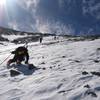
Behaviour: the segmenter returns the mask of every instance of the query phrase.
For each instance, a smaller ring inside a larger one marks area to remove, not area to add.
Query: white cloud
[[[72,4],[72,3],[76,3],[75,2],[74,0],[58,0],[59,6],[61,8],[65,7],[63,6],[68,6]]]
[[[27,10],[30,10],[35,12],[36,8],[37,7],[40,0],[26,0],[28,1],[24,0],[17,0],[17,3],[22,7]]]
[[[36,20],[36,26],[38,31],[44,33],[49,33],[50,31],[49,26],[49,22],[44,23],[46,22],[41,22],[43,21],[38,18]]]
[[[65,25],[60,22],[50,21],[47,20],[46,22],[43,21],[39,19],[38,18],[36,26],[39,32],[48,33],[56,34],[54,33],[59,34],[68,34],[66,35],[70,34],[74,34],[74,31],[70,25]]]
[[[100,3],[96,3],[96,0],[90,0],[86,1],[88,0],[83,0],[83,14],[89,14],[95,18],[98,19],[100,19]]]
[[[16,30],[18,30],[18,23],[15,21],[11,22],[8,23],[8,24],[10,28],[12,28]]]
[[[7,16],[10,18],[8,18],[9,22],[8,20],[8,26],[11,28],[18,30],[32,31],[36,31],[37,29],[36,28],[35,21],[37,18],[35,12],[36,12],[36,8],[39,2],[39,0],[15,0],[14,3],[15,5],[19,5],[16,7],[20,7],[18,12],[17,13],[12,11],[14,10],[14,11],[17,9],[13,8],[15,9],[11,9],[9,8],[10,13],[7,12]],[[21,8],[21,12],[20,10]]]
[[[61,9],[64,5],[64,0],[59,0],[59,6]]]

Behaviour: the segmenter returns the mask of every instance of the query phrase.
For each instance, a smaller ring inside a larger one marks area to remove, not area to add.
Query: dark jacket
[[[26,63],[28,63],[29,57],[28,51],[27,48],[24,47],[24,46],[20,46],[22,47],[18,47],[15,51],[12,51],[12,54],[15,54],[14,59],[23,60],[24,60],[24,57],[26,57]]]

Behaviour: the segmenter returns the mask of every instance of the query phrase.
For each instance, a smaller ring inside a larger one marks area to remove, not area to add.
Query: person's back
[[[27,55],[28,51],[27,48],[26,48],[22,46],[23,47],[18,47],[14,52],[13,50],[12,54],[19,55],[24,55],[22,56]]]
[[[11,58],[8,62],[8,66],[9,65],[14,62],[19,63],[20,63],[25,60],[25,65],[26,64],[28,64],[29,57],[28,50],[26,47],[22,46],[20,47],[19,47],[14,51],[10,52],[13,54],[15,54],[12,60]],[[26,58],[27,59],[25,59],[25,58]]]

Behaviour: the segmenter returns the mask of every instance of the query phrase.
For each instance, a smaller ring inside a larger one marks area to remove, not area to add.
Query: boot
[[[9,68],[11,63],[12,63],[12,62],[11,58],[7,63],[7,68]]]
[[[21,61],[17,60],[16,63],[18,65],[22,64],[21,63]]]

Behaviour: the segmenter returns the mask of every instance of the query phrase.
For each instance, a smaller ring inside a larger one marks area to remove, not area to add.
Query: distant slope
[[[42,33],[35,33],[29,32],[19,31],[8,28],[0,27],[0,35],[3,35],[1,34],[6,35],[40,35]]]
[[[4,41],[8,42],[8,41],[16,44],[21,43],[30,42],[34,42],[38,41],[41,35],[43,35],[43,37],[50,36],[57,36],[55,34],[49,33],[38,33],[40,32],[35,33],[29,32],[19,31],[7,28],[0,27],[0,41]],[[70,40],[79,41],[89,39],[94,39],[92,40],[100,38],[100,35],[84,35],[80,36],[68,35],[59,35],[59,36],[67,38]]]
[[[0,27],[0,41],[4,41],[8,42],[9,41],[15,43],[22,43],[26,41],[30,42],[35,41],[36,41],[40,38],[38,37],[43,33],[34,33],[19,31],[7,28]],[[10,37],[10,38],[9,39],[9,37]],[[12,39],[11,40],[11,38],[12,38]]]

